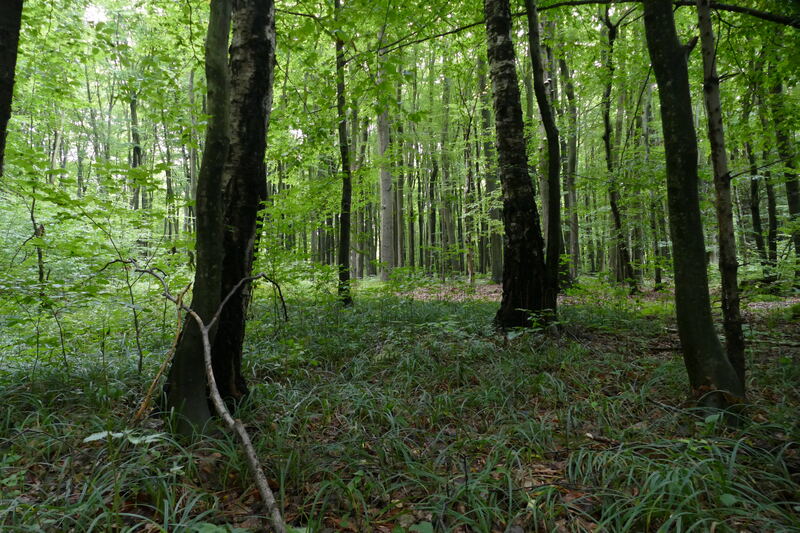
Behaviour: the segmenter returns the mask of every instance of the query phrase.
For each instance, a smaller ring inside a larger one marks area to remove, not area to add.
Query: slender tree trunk
[[[751,96],[744,104],[742,115],[742,120],[747,136],[744,142],[744,148],[750,171],[749,204],[753,230],[753,237],[756,244],[757,252],[762,265],[765,270],[764,275],[765,279],[769,278],[769,263],[764,238],[762,220],[760,206],[761,199],[756,155],[752,145],[751,132],[749,124],[749,120],[755,98],[755,92]]]
[[[568,101],[567,110],[569,129],[567,144],[567,161],[565,177],[565,185],[567,190],[569,225],[569,238],[570,272],[571,278],[576,279],[579,273],[580,257],[578,205],[575,179],[577,171],[577,108],[573,80],[565,59],[559,59],[560,74],[564,81],[565,93]]]
[[[764,170],[764,180],[767,197],[768,224],[767,237],[767,249],[769,265],[771,273],[770,280],[774,279],[777,265],[777,233],[778,229],[777,212],[777,204],[771,170],[768,168]],[[759,120],[762,126],[762,131],[767,133],[769,126],[766,107],[764,100],[760,98],[758,109]],[[762,161],[766,164],[769,159],[769,148],[765,146],[762,151]]]
[[[666,160],[670,231],[674,249],[673,258],[675,274],[675,298],[678,329],[683,355],[693,394],[701,406],[723,408],[740,402],[744,397],[744,385],[733,366],[726,356],[716,335],[711,315],[703,234],[698,191],[697,148],[688,77],[687,50],[678,40],[670,0],[644,0],[644,17],[647,43],[653,69],[658,82]]]
[[[530,325],[532,313],[540,313],[544,308],[544,284],[545,268],[543,254],[543,241],[528,167],[519,90],[511,32],[512,24],[508,0],[484,0],[490,76],[492,80],[500,180],[503,188],[504,207],[503,216],[506,236],[503,278],[503,294],[500,308],[495,318],[496,324],[503,329]]]
[[[441,238],[442,258],[442,272],[452,272],[458,269],[456,254],[456,238],[454,208],[454,187],[451,182],[450,165],[450,98],[451,86],[449,77],[445,76],[442,85],[443,96],[442,100],[443,114],[441,136],[441,211],[440,216],[442,227]]]
[[[198,150],[195,143],[197,126],[196,122],[195,109],[194,68],[189,73],[188,91],[191,126],[189,134],[191,141],[189,151],[189,172],[187,177],[186,190],[185,196],[187,201],[187,205],[185,213],[185,231],[190,232],[196,227],[195,210],[193,202],[196,198],[197,184],[197,172]]]
[[[405,260],[404,256],[405,248],[405,222],[404,217],[405,173],[405,165],[404,161],[405,155],[404,129],[401,121],[398,119],[395,136],[396,177],[395,200],[395,230],[394,234],[396,266],[401,267],[405,266]],[[398,87],[397,95],[399,103],[402,93],[401,88]]]
[[[743,387],[745,382],[745,345],[739,301],[739,293],[737,277],[738,266],[731,196],[731,181],[726,150],[720,98],[719,81],[716,66],[716,48],[709,4],[709,0],[697,0],[697,9],[701,38],[701,45],[704,68],[704,97],[708,118],[708,133],[712,151],[712,163],[714,170],[714,183],[716,195],[716,208],[720,254],[719,259],[719,267],[721,275],[723,320],[726,340],[727,356],[737,373]]]
[[[341,33],[337,32],[335,41],[336,55],[336,78],[339,145],[341,160],[342,191],[340,213],[340,230],[338,254],[338,296],[344,305],[353,305],[350,289],[350,244],[352,181],[345,101],[346,103],[344,68],[345,70],[344,43],[340,37]],[[334,0],[334,9],[337,17],[341,9],[341,0]]]
[[[251,276],[258,237],[258,212],[267,198],[265,156],[266,140],[273,94],[273,71],[275,59],[274,5],[272,0],[234,0],[232,15],[233,30],[230,51],[231,100],[230,117],[230,147],[224,172],[224,261],[222,265],[221,293],[224,298],[242,279]],[[246,312],[252,295],[251,283],[245,283],[231,298],[221,313],[217,333],[213,342],[212,358],[215,377],[222,396],[228,403],[234,403],[249,393],[242,371],[242,349],[245,331]]]
[[[615,161],[612,146],[612,128],[610,116],[612,86],[615,69],[613,58],[614,44],[618,34],[618,23],[612,23],[607,11],[603,21],[607,29],[608,48],[605,52],[605,67],[607,71],[608,78],[604,88],[602,104],[604,131],[603,137],[609,188],[609,200],[614,228],[614,248],[619,264],[619,271],[624,279],[630,286],[632,292],[636,291],[637,287],[630,261],[626,237],[624,233],[621,210],[619,204],[619,194],[617,177],[615,173]]]
[[[231,7],[230,0],[212,0],[206,44],[206,72],[209,115],[205,146],[198,180],[197,197],[196,268],[191,307],[206,324],[211,320],[221,301],[222,260],[224,256],[223,235],[224,206],[221,192],[223,183],[222,177],[229,147],[229,99],[230,89],[227,54]],[[203,357],[203,343],[200,330],[195,320],[187,320],[177,346],[166,384],[167,410],[176,414],[177,432],[189,435],[205,426],[211,417],[206,395],[206,379]]]
[[[132,148],[130,166],[133,171],[132,195],[130,204],[132,209],[136,210],[140,208],[145,208],[145,200],[146,190],[141,184],[138,178],[139,174],[135,169],[142,167],[143,157],[139,128],[138,113],[138,95],[134,92],[131,94],[129,106],[130,110],[130,131]]]
[[[559,133],[556,125],[552,102],[548,98],[544,77],[544,69],[541,52],[538,15],[535,0],[525,0],[528,22],[529,55],[532,63],[534,91],[546,135],[548,151],[547,191],[548,197],[546,217],[547,217],[546,262],[544,301],[544,308],[556,316],[561,243],[561,215],[560,206],[561,198],[559,173],[561,164]]]
[[[491,138],[491,122],[490,97],[486,87],[486,61],[480,56],[478,62],[478,89],[481,96],[481,127],[484,140],[482,144],[482,150],[484,157],[484,177],[486,185],[486,195],[491,198],[497,189],[497,171],[496,154],[492,146]],[[491,278],[494,283],[502,283],[503,261],[503,248],[502,235],[490,226],[489,245],[489,260],[491,268]],[[490,220],[501,220],[500,210],[492,206],[489,211]]]
[[[21,23],[21,17],[23,5],[23,0],[3,0],[0,4],[0,178],[3,174],[4,157],[7,131],[7,126],[11,113],[11,107],[15,77],[15,72]]]
[[[795,252],[795,272],[794,277],[795,285],[800,287],[800,230],[796,227],[800,220],[800,181],[797,177],[793,139],[790,130],[789,116],[785,108],[782,82],[778,79],[773,67],[771,69],[772,85],[770,89],[772,115],[775,126],[775,132],[778,154],[783,163],[784,171],[784,180],[790,219],[792,226],[791,238]]]
[[[394,188],[388,151],[390,140],[390,128],[388,110],[384,108],[377,117],[378,141],[378,156],[380,160],[380,260],[381,264],[380,276],[383,281],[388,281],[390,273],[396,263],[394,253]],[[383,40],[383,31],[380,32],[379,42]]]

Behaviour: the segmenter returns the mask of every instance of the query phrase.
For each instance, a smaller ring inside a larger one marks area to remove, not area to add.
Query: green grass
[[[245,370],[252,386],[252,397],[240,410],[288,521],[311,531],[505,531],[515,525],[525,531],[800,531],[800,502],[797,357],[756,343],[750,354],[750,424],[735,432],[684,406],[686,382],[680,355],[664,348],[675,343],[669,298],[628,296],[597,281],[572,290],[561,312],[559,333],[523,332],[506,338],[490,329],[497,303],[471,299],[460,302],[412,300],[371,282],[355,290],[356,307],[342,310],[331,296],[319,291],[308,298],[288,289],[290,320],[285,324],[275,315],[270,291],[260,291],[248,327]],[[34,376],[31,364],[8,368],[0,377],[0,527],[9,531],[174,531],[252,529],[263,516],[244,461],[232,437],[224,435],[190,444],[172,439],[157,418],[134,424],[128,421],[159,360],[151,355],[143,377],[136,375],[134,354],[107,353],[106,364],[89,348],[84,356],[69,352],[74,367],[67,377],[56,358],[39,362]],[[786,313],[769,317],[785,336],[798,329]]]

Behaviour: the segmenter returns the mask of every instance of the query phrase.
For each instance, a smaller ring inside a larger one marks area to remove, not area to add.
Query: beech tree
[[[544,68],[542,63],[538,15],[535,0],[525,0],[527,13],[529,50],[533,71],[533,87],[542,122],[545,130],[547,143],[547,192],[548,196],[546,217],[547,218],[546,262],[544,307],[555,315],[559,289],[560,253],[562,247],[560,170],[561,160],[559,132],[555,120],[553,105],[548,96],[545,86]],[[551,85],[556,82],[551,79]]]
[[[502,302],[494,321],[503,329],[531,325],[531,314],[541,313],[545,306],[544,295],[545,264],[543,254],[543,240],[527,160],[519,89],[515,63],[515,54],[511,35],[512,23],[508,0],[484,0],[489,70],[492,83],[496,133],[496,146],[498,157],[498,173],[503,191],[503,218],[505,229],[505,237]]]
[[[684,360],[693,394],[702,406],[723,408],[741,402],[744,397],[744,383],[723,350],[715,331],[711,315],[705,259],[705,251],[698,193],[697,142],[693,121],[687,62],[688,48],[679,41],[674,22],[671,0],[644,0],[644,16],[647,44],[654,72],[658,83],[663,135],[666,155],[668,204],[675,276],[675,301],[678,330]]]
[[[226,295],[243,279],[250,276],[257,237],[257,214],[266,196],[264,156],[271,103],[275,41],[273,4],[271,0],[235,0],[231,14],[231,5],[225,0],[215,0],[212,4],[206,47],[206,73],[208,88],[209,123],[197,187],[197,267],[191,307],[205,321],[209,321]],[[189,320],[179,341],[167,383],[167,406],[179,415],[178,426],[181,433],[201,428],[211,418],[206,396],[202,346],[198,326]],[[245,316],[251,293],[248,282],[231,297],[222,311],[213,335],[212,362],[220,393],[229,403],[239,400],[248,392],[241,371],[242,345],[244,336]],[[227,38],[233,20],[233,37],[228,68]]]
[[[709,0],[697,0],[697,10],[704,69],[704,98],[708,119],[708,134],[711,146],[716,198],[715,204],[717,217],[719,249],[719,265],[722,281],[722,307],[726,340],[727,356],[737,373],[742,384],[745,382],[745,347],[741,315],[739,305],[738,268],[731,194],[731,188],[720,98],[719,79],[716,66],[716,47],[711,18]]]
[[[341,160],[342,190],[341,197],[338,260],[339,275],[338,294],[344,305],[352,305],[352,299],[350,289],[350,247],[352,188],[352,176],[346,111],[344,42],[341,35],[342,30],[338,27],[335,31],[336,63],[336,79],[338,127],[338,137]],[[341,8],[341,0],[334,0],[334,8],[337,16]]]

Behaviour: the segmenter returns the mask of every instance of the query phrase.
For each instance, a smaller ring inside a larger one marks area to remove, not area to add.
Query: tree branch
[[[772,13],[741,6],[717,2],[711,2],[711,8],[719,10],[744,14],[773,23],[800,29],[800,15],[788,16]],[[461,32],[484,24],[485,20],[482,19],[456,28],[403,43],[393,43],[368,52],[389,53],[416,44]],[[573,7],[587,5],[599,5],[633,3],[641,3],[642,0],[566,0],[537,8],[539,12],[565,7]],[[673,0],[673,5],[678,7],[695,5],[695,0]],[[518,17],[527,15],[526,11],[512,13],[512,17]],[[356,57],[348,58],[348,62]]]
[[[153,275],[161,284],[166,298],[188,313],[196,322],[201,333],[203,346],[205,367],[210,397],[217,413],[223,420],[228,429],[236,434],[244,450],[248,462],[248,466],[253,476],[260,495],[270,514],[273,527],[277,533],[286,533],[287,529],[280,511],[247,431],[240,419],[234,419],[220,395],[213,372],[211,352],[212,350],[209,333],[225,305],[233,295],[246,282],[261,278],[269,279],[264,274],[243,278],[228,294],[219,306],[214,316],[207,325],[197,313],[183,303],[181,296],[176,297],[171,294],[164,278],[152,269],[136,269],[136,272]]]

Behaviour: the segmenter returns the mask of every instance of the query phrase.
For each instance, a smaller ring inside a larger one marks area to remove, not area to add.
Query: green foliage
[[[512,338],[500,336],[489,327],[496,305],[461,287],[428,283],[425,292],[400,280],[385,286],[376,283],[356,285],[357,307],[342,309],[332,294],[314,293],[305,282],[285,284],[290,322],[275,312],[272,289],[265,285],[257,289],[244,358],[253,393],[237,414],[253,430],[254,442],[287,517],[310,532],[330,527],[369,530],[385,526],[397,531],[423,531],[464,527],[480,531],[518,526],[528,531],[574,530],[652,531],[696,527],[730,530],[798,527],[794,506],[800,487],[792,476],[798,398],[792,375],[797,362],[758,348],[752,353],[750,426],[729,431],[711,418],[681,407],[685,386],[682,365],[676,352],[656,349],[674,342],[670,334],[671,310],[669,301],[631,297],[611,285],[583,278],[564,303],[559,335],[525,332]],[[74,357],[70,377],[59,370],[57,360],[37,370],[21,365],[3,371],[0,437],[7,450],[1,465],[3,526],[15,528],[38,522],[53,528],[113,530],[145,527],[227,530],[248,529],[261,511],[251,495],[248,468],[232,437],[223,435],[186,446],[165,435],[161,421],[128,422],[147,383],[133,370],[134,358],[114,347],[105,366],[97,353]],[[160,361],[148,355],[144,375],[151,375]],[[792,327],[786,315],[774,327]],[[159,353],[163,353],[169,338],[161,337]],[[106,344],[117,346],[118,332]]]

